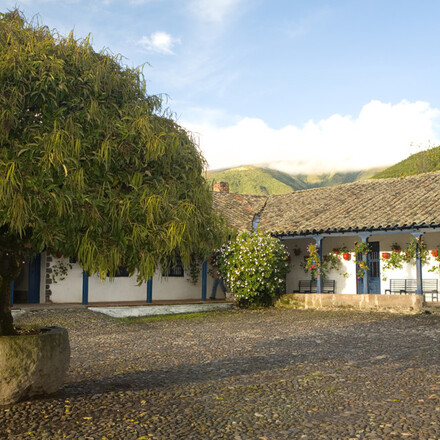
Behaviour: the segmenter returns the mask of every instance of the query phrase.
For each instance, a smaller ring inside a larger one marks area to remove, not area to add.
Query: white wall
[[[147,283],[144,283],[139,286],[137,282],[136,276],[130,277],[120,277],[114,278],[111,282],[108,278],[102,282],[97,275],[89,277],[88,285],[88,303],[100,302],[137,301],[145,302],[147,297]],[[189,275],[185,269],[184,277],[170,277],[166,278],[162,277],[160,269],[156,272],[153,278],[153,293],[152,297],[153,301],[168,300],[201,300],[202,296],[202,271],[200,267],[199,279],[195,286],[190,280]],[[82,291],[83,277],[81,267],[77,264],[72,264],[72,269],[69,269],[68,274],[66,278],[50,285],[51,291],[51,295],[50,300],[55,303],[82,303]],[[207,282],[207,299],[211,296],[213,280],[208,273]],[[218,288],[216,297],[220,299],[224,297],[220,288]],[[52,267],[59,260],[54,256],[51,265]],[[68,259],[60,259],[66,264],[68,264]],[[45,279],[45,275],[42,271],[42,279]]]
[[[64,280],[58,279],[50,285],[51,294],[50,297],[50,301],[54,303],[82,303],[82,268],[77,264],[71,264],[72,268],[68,270],[67,276]],[[57,258],[56,256],[52,256],[52,261],[50,264],[50,268],[51,268],[58,263],[61,262],[69,267],[69,258]],[[46,275],[42,273],[42,278],[46,280]]]
[[[89,302],[146,301],[147,289],[147,284],[137,285],[136,277],[121,277],[101,282],[97,276],[89,277]],[[202,293],[202,275],[200,270],[199,279],[196,285],[191,283],[187,274],[183,277],[175,277],[163,278],[158,270],[153,278],[153,301],[168,300],[200,300]],[[284,241],[291,255],[290,271],[286,278],[288,293],[298,290],[298,281],[310,279],[310,274],[304,272],[304,257],[307,253],[306,249],[308,244],[315,242],[311,239],[285,239]],[[66,279],[51,285],[51,301],[55,303],[82,303],[82,270],[79,265],[74,264]],[[341,258],[339,270],[327,272],[327,279],[335,280],[336,293],[356,294],[356,269],[352,252],[350,261],[346,261]],[[401,279],[416,278],[416,269],[414,264],[405,264],[403,269],[383,272],[383,262],[381,262],[381,277],[386,277],[387,281],[381,281],[381,293],[384,294],[389,285],[389,279]],[[391,252],[391,246],[395,241],[404,249],[408,244],[412,236],[408,234],[392,234],[388,235],[372,235],[369,241],[380,241],[380,252]],[[323,238],[323,254],[332,253],[334,248],[340,248],[344,246],[349,249],[353,249],[355,241],[360,241],[358,236],[347,237]],[[440,232],[426,233],[423,238],[430,250],[440,246]],[[423,267],[423,279],[439,279],[438,272],[429,274],[428,270],[434,262],[434,258],[430,256],[430,264]],[[208,274],[207,283],[207,299],[211,296],[213,280]],[[42,272],[42,292],[40,296],[44,303],[44,293],[45,273]],[[293,249],[298,246],[301,250],[300,256],[294,256]],[[223,292],[218,287],[216,298],[223,298]],[[53,257],[53,265],[58,259]],[[348,273],[349,277],[344,277],[343,273]],[[42,257],[42,269],[44,265]]]

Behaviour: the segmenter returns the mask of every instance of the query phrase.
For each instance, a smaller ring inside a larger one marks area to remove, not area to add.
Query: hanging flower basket
[[[58,259],[62,257],[62,254],[60,252],[56,252],[56,256]]]
[[[382,258],[385,259],[389,259],[390,257],[390,253],[386,252],[383,252],[382,254]]]
[[[349,253],[343,253],[343,255],[342,255],[344,260],[349,261],[351,258],[351,254]]]
[[[395,243],[393,243],[391,247],[392,251],[396,253],[399,253],[401,250],[401,248],[399,244]]]
[[[333,254],[338,255],[339,255],[340,251],[340,249],[338,248],[334,248],[333,250]]]
[[[295,256],[299,256],[301,253],[301,249],[297,248],[295,248],[294,247],[293,252]]]
[[[436,258],[438,257],[438,250],[432,250],[431,253],[432,256]]]

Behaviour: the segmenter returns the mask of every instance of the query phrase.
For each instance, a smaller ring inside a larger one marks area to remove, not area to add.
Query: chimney
[[[216,192],[220,192],[229,193],[229,184],[226,182],[218,182],[213,184],[213,191]]]

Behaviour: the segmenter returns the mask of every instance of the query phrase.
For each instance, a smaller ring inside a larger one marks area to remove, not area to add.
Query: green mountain
[[[342,172],[314,175],[292,175],[276,170],[268,168],[253,166],[244,166],[236,168],[209,171],[207,174],[208,181],[217,182],[223,181],[229,183],[230,193],[235,193],[261,195],[280,194],[288,193],[293,191],[326,186],[331,186],[363,179],[371,177],[378,172],[378,169],[350,172]]]
[[[207,176],[209,181],[213,181],[217,182],[222,181],[227,182],[231,193],[251,194],[258,195],[281,194],[288,193],[298,189],[305,189],[306,185],[301,181],[285,173],[267,168],[262,168],[254,166],[242,166],[242,167],[220,170],[209,171]]]
[[[440,170],[440,145],[439,147],[435,147],[412,155],[400,162],[376,174],[373,178],[382,178],[406,176],[424,173],[437,170]]]

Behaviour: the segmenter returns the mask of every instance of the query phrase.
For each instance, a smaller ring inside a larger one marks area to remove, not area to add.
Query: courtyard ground
[[[406,315],[345,311],[328,311],[270,310],[224,312],[183,318],[155,319],[144,322],[127,323],[82,309],[54,309],[30,312],[17,318],[17,324],[60,325],[69,329],[72,353],[70,370],[66,386],[54,396],[0,408],[0,438],[23,439],[34,438],[115,439],[271,439],[440,439],[440,314]]]

